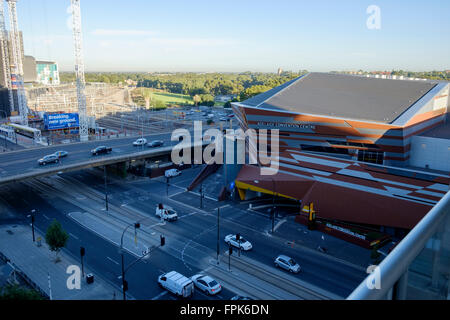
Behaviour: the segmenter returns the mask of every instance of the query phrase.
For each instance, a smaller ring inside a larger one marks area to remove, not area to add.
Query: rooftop
[[[339,74],[321,73],[311,73],[304,76],[297,78],[266,92],[244,101],[243,104],[254,107],[295,112],[299,113],[337,117],[386,123],[391,123],[436,86],[437,82],[429,81],[398,80],[374,78]]]

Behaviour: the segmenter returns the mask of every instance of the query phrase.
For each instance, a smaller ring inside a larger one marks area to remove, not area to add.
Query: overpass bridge
[[[178,142],[170,141],[171,133],[164,133],[160,134],[145,135],[146,141],[159,140],[164,141],[164,146],[158,148],[140,147],[133,146],[133,143],[138,137],[120,138],[108,140],[94,141],[23,150],[0,154],[0,185],[10,183],[22,181],[28,179],[41,177],[89,168],[111,165],[119,163],[124,163],[135,160],[148,159],[171,154],[172,148]],[[37,161],[38,159],[61,150],[67,151],[69,155],[61,160],[59,164],[49,164],[45,166],[40,166]],[[112,148],[112,152],[107,155],[92,156],[90,151],[95,148],[104,145]],[[209,143],[204,141],[201,145],[205,146]]]

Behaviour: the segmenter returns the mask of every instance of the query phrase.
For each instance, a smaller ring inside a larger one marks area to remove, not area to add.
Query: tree
[[[142,88],[142,96],[144,97],[146,109],[148,109],[150,106],[150,99],[151,101],[152,94],[151,90],[150,90],[146,88]]]
[[[198,103],[201,102],[201,97],[199,95],[195,95],[193,98],[193,100],[195,104],[195,106],[198,106]]]
[[[16,285],[6,285],[5,287],[1,288],[0,289],[0,300],[43,300],[43,297],[36,291],[31,289],[21,288],[20,286]]]
[[[48,228],[45,237],[46,242],[49,246],[51,251],[55,252],[55,262],[59,262],[59,259],[58,255],[61,249],[65,247],[68,240],[69,236],[65,230],[63,230],[61,225],[58,221],[54,220]]]

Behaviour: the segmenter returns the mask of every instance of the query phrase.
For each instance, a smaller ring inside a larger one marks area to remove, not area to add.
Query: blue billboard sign
[[[44,126],[46,130],[56,130],[72,128],[78,128],[79,126],[79,117],[78,113],[63,113],[61,114],[45,114],[44,117]]]

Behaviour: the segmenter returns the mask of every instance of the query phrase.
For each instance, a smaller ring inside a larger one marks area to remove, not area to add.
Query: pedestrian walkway
[[[57,263],[54,262],[55,258],[55,253],[50,251],[44,240],[42,240],[42,246],[38,247],[32,240],[32,234],[30,226],[17,225],[13,226],[0,226],[0,252],[6,257],[44,292],[55,300],[110,300],[120,295],[120,288],[116,288],[96,274],[94,274],[94,283],[88,285],[84,279],[81,280],[81,289],[76,289],[70,290],[67,286],[67,281],[70,275],[65,272],[70,265],[75,265],[81,268],[79,259],[78,262],[71,256],[63,251],[59,254],[61,261]],[[36,232],[36,239],[40,237],[44,239],[44,236]],[[89,273],[92,271],[85,267],[85,273]]]

